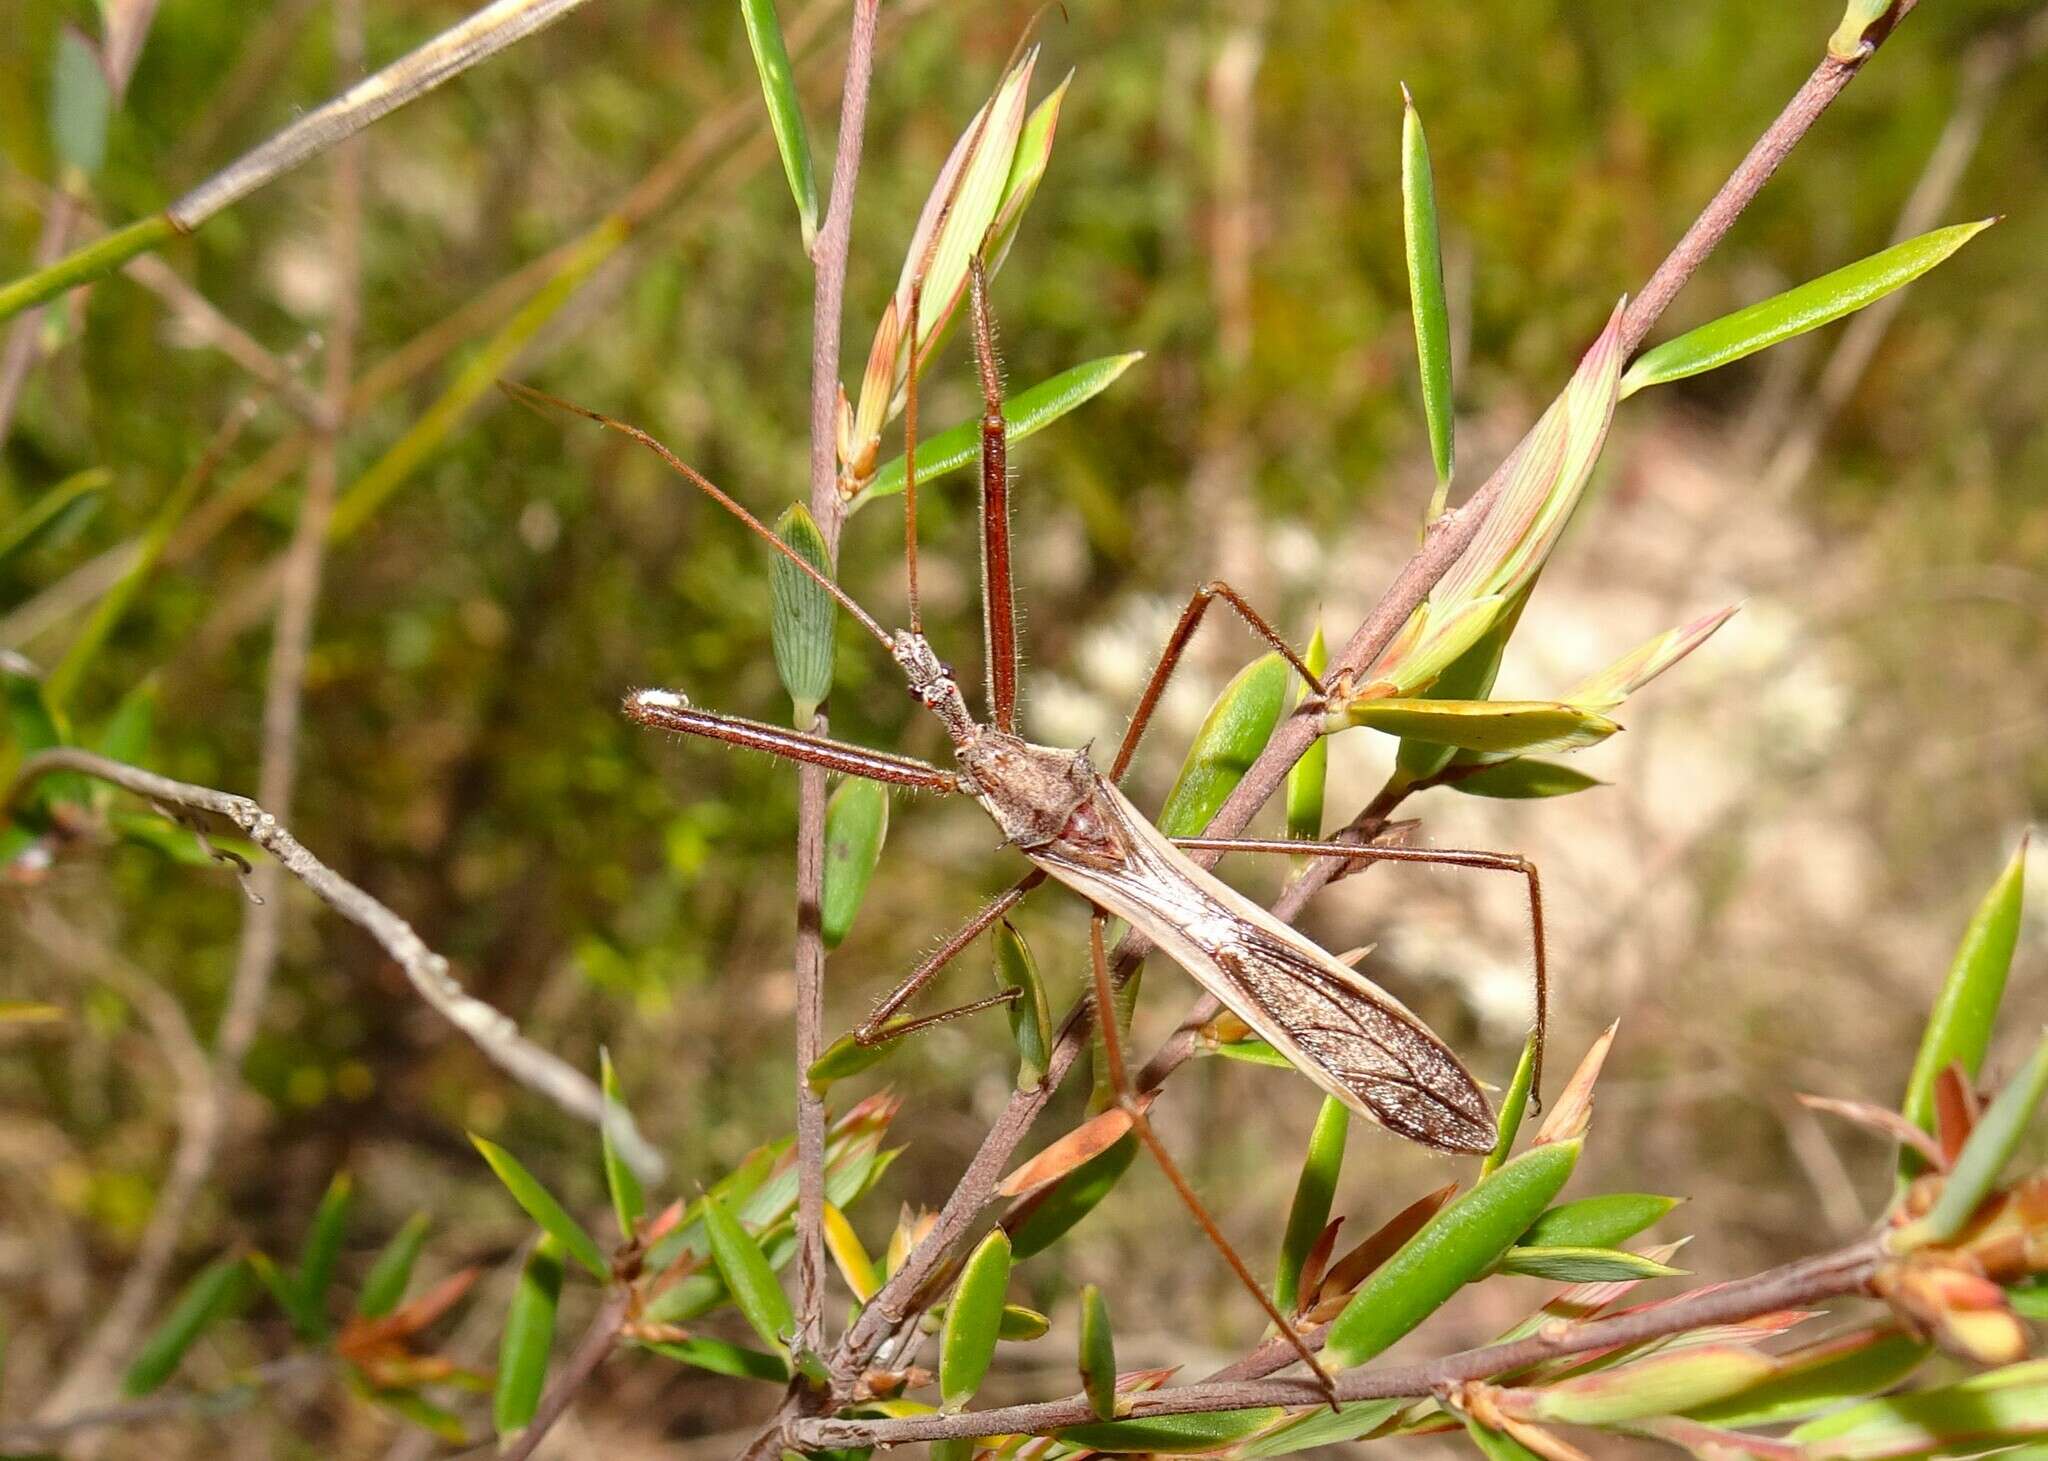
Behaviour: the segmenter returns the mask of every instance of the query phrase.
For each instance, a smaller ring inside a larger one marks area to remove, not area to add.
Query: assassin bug
[[[564,407],[641,442],[822,586],[902,668],[913,696],[939,719],[952,743],[957,770],[697,707],[677,691],[640,689],[625,698],[625,712],[637,721],[899,786],[974,797],[1034,868],[950,937],[876,1007],[854,1036],[863,1045],[898,1038],[909,1029],[992,1006],[1004,995],[906,1023],[891,1018],[952,959],[1049,876],[1090,901],[1094,999],[1102,1017],[1112,997],[1102,932],[1109,917],[1120,918],[1167,954],[1325,1091],[1358,1113],[1424,1146],[1450,1153],[1485,1154],[1497,1139],[1492,1113],[1477,1083],[1450,1048],[1400,1002],[1306,937],[1218,879],[1189,854],[1308,853],[1362,862],[1399,860],[1512,871],[1526,879],[1535,934],[1539,1037],[1545,1018],[1545,960],[1540,886],[1534,867],[1523,858],[1488,852],[1263,839],[1169,839],[1117,789],[1171,675],[1212,601],[1222,600],[1288,661],[1309,687],[1312,712],[1330,692],[1282,637],[1228,584],[1212,581],[1192,595],[1165,647],[1108,769],[1097,769],[1088,752],[1033,744],[1016,733],[1018,650],[1011,580],[1006,435],[985,276],[978,259],[971,268],[972,331],[983,399],[981,509],[988,723],[975,720],[953,673],[922,632],[917,585],[914,369],[906,417],[906,563],[910,627],[892,633],[737,502],[645,431],[519,386],[520,396]],[[1101,1018],[1105,1060],[1122,1110],[1210,1239],[1315,1373],[1323,1375],[1311,1352],[1216,1227],[1150,1127],[1130,1083],[1113,1018]],[[910,338],[916,338],[917,290],[912,289]]]

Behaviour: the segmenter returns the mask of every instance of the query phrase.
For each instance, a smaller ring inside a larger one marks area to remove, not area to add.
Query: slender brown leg
[[[1283,656],[1318,696],[1324,693],[1324,686],[1300,657],[1251,605],[1232,587],[1222,580],[1212,580],[1194,592],[1162,651],[1159,660],[1134,711],[1108,777],[1113,783],[1121,780],[1168,683],[1212,600],[1221,599],[1256,633]]]
[[[951,794],[961,790],[958,774],[916,759],[894,755],[773,725],[695,708],[681,695],[672,691],[644,690],[631,693],[623,704],[627,716],[655,728],[696,735],[822,767],[830,771],[913,788]]]
[[[1103,1057],[1121,1110],[1202,1231],[1318,1381],[1333,1411],[1339,1408],[1333,1381],[1315,1354],[1270,1297],[1214,1221],[1184,1175],[1150,1125],[1146,1112],[1131,1088],[1116,1019],[1103,933],[1109,915],[1097,907],[1091,919],[1090,944],[1096,1022],[1102,1038]]]
[[[1546,930],[1538,865],[1523,856],[1479,850],[1399,847],[1286,839],[1191,838],[1174,840],[1176,846],[1189,851],[1268,853],[1337,857],[1359,863],[1399,861],[1512,872],[1524,878],[1528,893],[1533,949],[1533,974],[1536,1020],[1531,1087],[1540,1103],[1542,1069],[1549,1014],[1549,981]]]
[[[874,1007],[867,1019],[853,1033],[858,1044],[872,1045],[906,1032],[901,1025],[893,1030],[884,1029],[895,1013],[919,993],[947,965],[1020,902],[1026,895],[1046,880],[1047,874],[1036,868],[988,903],[947,939]],[[988,1006],[987,1000],[919,1022],[919,1026]]]
[[[972,324],[977,365],[985,405],[981,425],[981,489],[983,600],[988,704],[993,722],[1001,731],[1014,732],[1018,681],[1018,645],[1010,545],[1006,427],[1002,407],[1002,388],[995,358],[994,323],[987,296],[987,283],[981,258],[970,260]]]

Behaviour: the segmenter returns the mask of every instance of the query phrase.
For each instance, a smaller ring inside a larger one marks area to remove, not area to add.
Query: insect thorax
[[[980,800],[1011,842],[1026,852],[1052,850],[1097,867],[1121,862],[1128,848],[1115,820],[1097,792],[1101,781],[1086,752],[1034,745],[1013,734],[978,726],[974,735],[955,749],[960,764],[973,780]]]

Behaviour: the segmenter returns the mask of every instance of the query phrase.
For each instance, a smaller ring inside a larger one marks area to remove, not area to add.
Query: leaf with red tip
[[[1534,1141],[1537,1146],[1583,1137],[1590,1124],[1596,1085],[1618,1029],[1618,1021],[1609,1026],[1593,1043],[1547,1115]]]
[[[1012,1197],[1034,1190],[1067,1174],[1105,1152],[1132,1129],[1132,1116],[1121,1108],[1113,1108],[1090,1119],[1057,1140],[1006,1176],[997,1188],[997,1196]],[[1157,1095],[1153,1092],[1137,1098],[1140,1111],[1147,1110]]]

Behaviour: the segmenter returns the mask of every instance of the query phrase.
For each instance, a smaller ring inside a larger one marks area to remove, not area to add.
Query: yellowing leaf
[[[1617,723],[1593,711],[1560,702],[1526,701],[1455,701],[1420,698],[1387,698],[1349,702],[1333,709],[1328,724],[1332,731],[1356,725],[1412,740],[1432,742],[1472,751],[1526,753],[1564,751],[1598,743],[1622,729]]]

